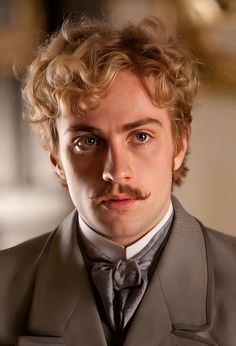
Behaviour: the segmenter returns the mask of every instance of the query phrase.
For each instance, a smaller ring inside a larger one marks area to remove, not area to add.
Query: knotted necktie
[[[92,269],[91,274],[94,282],[98,290],[104,306],[105,312],[111,326],[115,330],[121,330],[127,323],[133,314],[142,298],[147,286],[147,268],[151,264],[150,260],[140,262],[139,260],[131,259],[126,260],[121,260],[115,263],[108,261],[102,261],[94,263]]]
[[[113,330],[120,331],[125,327],[137,308],[144,294],[148,284],[148,276],[151,266],[159,256],[167,238],[168,231],[172,221],[172,216],[168,221],[150,241],[143,250],[131,259],[124,260],[120,260],[115,263],[105,254],[101,252],[90,243],[86,245],[89,257],[91,269],[91,276],[101,298],[108,321]]]

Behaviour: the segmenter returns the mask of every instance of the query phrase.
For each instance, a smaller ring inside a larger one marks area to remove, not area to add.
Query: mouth
[[[113,195],[101,201],[101,206],[106,209],[109,210],[116,210],[118,211],[127,210],[138,200],[130,196],[122,194],[123,195]]]

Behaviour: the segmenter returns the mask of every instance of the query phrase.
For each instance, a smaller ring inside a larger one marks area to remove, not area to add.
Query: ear
[[[191,130],[190,128],[183,131],[181,138],[181,142],[178,146],[176,143],[175,154],[173,160],[173,169],[174,171],[178,170],[181,166],[183,162],[187,152],[188,148],[190,135]]]
[[[59,177],[60,179],[63,183],[64,186],[66,183],[66,179],[64,171],[62,166],[59,160],[54,154],[54,153],[51,152],[50,155],[50,160],[53,166],[54,170]]]

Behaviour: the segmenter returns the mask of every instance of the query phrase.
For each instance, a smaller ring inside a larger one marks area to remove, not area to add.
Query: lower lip
[[[102,202],[102,206],[107,209],[114,210],[126,210],[130,208],[135,202],[137,200],[131,199],[125,199],[123,200],[110,200]]]

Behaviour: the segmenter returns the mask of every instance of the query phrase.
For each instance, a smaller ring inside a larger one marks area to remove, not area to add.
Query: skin
[[[178,169],[181,165],[187,149],[187,139],[183,138],[182,148],[178,153],[174,153],[174,145],[171,130],[171,125],[167,108],[159,108],[151,102],[139,78],[131,72],[125,71],[118,73],[109,91],[96,110],[88,111],[85,116],[60,117],[57,121],[57,126],[59,137],[59,148],[57,154],[51,153],[51,160],[58,175],[66,181],[73,202],[85,223],[97,232],[122,245],[126,246],[136,241],[153,228],[163,217],[167,211],[170,203],[173,170]]]

